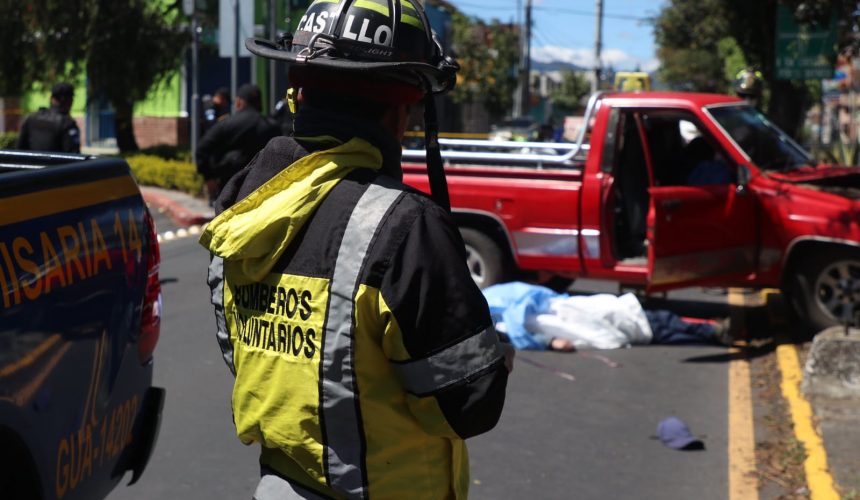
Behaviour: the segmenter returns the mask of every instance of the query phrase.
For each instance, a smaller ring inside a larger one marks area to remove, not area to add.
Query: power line
[[[539,10],[543,12],[567,14],[589,17],[595,17],[596,13],[591,11],[576,9],[541,6],[534,6],[533,10]],[[492,6],[482,5],[466,2],[457,1],[453,4],[457,7],[494,11],[505,11],[515,13],[516,7]],[[604,12],[602,17],[623,20],[627,20],[644,22],[653,20],[654,16],[639,16],[623,14],[606,13]]]
[[[596,16],[595,12],[583,10],[540,6],[533,8],[546,12],[559,13],[592,17],[592,18]],[[634,16],[635,15],[617,14],[607,13],[603,12],[603,17],[624,20],[645,21],[649,21],[653,19],[653,17]]]
[[[463,7],[475,9],[487,10],[500,11],[506,11],[514,13],[517,9],[513,6],[507,7],[497,5],[493,6],[481,5],[464,2],[456,1],[458,2],[452,2],[453,5],[458,8]]]

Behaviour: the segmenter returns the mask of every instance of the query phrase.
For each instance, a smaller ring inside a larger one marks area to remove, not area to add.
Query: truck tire
[[[489,237],[480,231],[469,228],[459,228],[465,245],[468,269],[473,279],[481,289],[505,281],[509,273],[506,263],[506,258],[501,248]]]
[[[810,255],[791,277],[787,293],[792,310],[806,326],[804,336],[809,337],[828,327],[848,323],[856,326],[860,317],[860,252],[844,248],[837,248],[816,254]]]

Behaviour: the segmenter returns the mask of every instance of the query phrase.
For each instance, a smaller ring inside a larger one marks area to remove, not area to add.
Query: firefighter
[[[746,68],[738,72],[733,83],[733,87],[736,94],[749,102],[751,106],[758,108],[760,106],[763,90],[763,81],[761,72],[750,68]]]
[[[235,377],[232,399],[234,423],[241,442],[261,444],[261,479],[254,495],[257,500],[292,498],[467,498],[469,481],[466,439],[493,429],[501,413],[514,352],[493,329],[488,307],[466,266],[463,242],[448,210],[437,146],[432,95],[448,91],[454,85],[457,63],[443,55],[418,0],[315,0],[300,21],[296,32],[275,43],[251,38],[245,44],[256,55],[291,62],[290,83],[296,90],[295,136],[274,138],[259,155],[227,184],[215,204],[217,216],[206,228],[200,242],[213,253],[208,278],[216,314],[217,336],[225,360]],[[423,99],[434,200],[401,184],[400,144],[411,108]]]
[[[50,102],[51,108],[41,108],[35,113],[27,117],[22,126],[18,141],[17,148],[23,150],[30,150],[75,153],[80,153],[80,133],[76,122],[69,114],[73,101],[74,87],[67,83],[59,83],[52,88]]]

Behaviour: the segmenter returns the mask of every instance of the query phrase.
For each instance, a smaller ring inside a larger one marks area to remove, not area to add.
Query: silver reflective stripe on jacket
[[[213,255],[212,256],[208,270],[207,282],[210,288],[211,294],[211,302],[214,307],[216,323],[216,338],[221,349],[223,358],[233,374],[235,375],[233,348],[230,342],[225,313],[224,308],[224,273],[223,258]]]
[[[495,329],[491,326],[484,330],[426,358],[395,364],[393,366],[406,390],[417,396],[429,395],[446,387],[465,380],[480,373],[499,361],[503,356]]]
[[[273,474],[263,474],[253,496],[253,500],[326,500],[326,498],[299,486]]]
[[[386,177],[380,177],[376,183],[370,185],[355,206],[349,220],[340,246],[330,287],[330,301],[325,326],[323,357],[320,365],[322,421],[326,448],[324,457],[328,482],[334,488],[345,493],[351,498],[367,498],[367,482],[363,459],[364,450],[363,435],[354,368],[354,298],[358,288],[361,271],[371,241],[384,216],[402,193]]]

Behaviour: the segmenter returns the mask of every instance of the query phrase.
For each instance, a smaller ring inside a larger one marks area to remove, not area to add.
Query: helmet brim
[[[261,57],[289,62],[294,64],[327,69],[337,71],[346,71],[356,73],[370,73],[376,75],[389,75],[393,78],[414,80],[414,84],[433,94],[447,92],[453,85],[454,77],[434,66],[426,63],[416,62],[353,61],[348,59],[328,57],[319,57],[310,59],[298,58],[298,53],[279,48],[269,40],[257,38],[246,38],[245,43],[246,48],[252,53]]]

